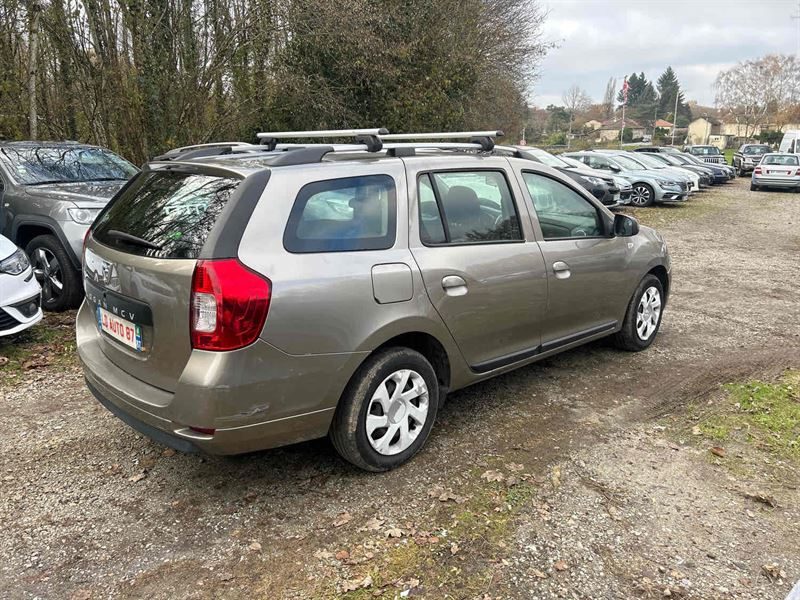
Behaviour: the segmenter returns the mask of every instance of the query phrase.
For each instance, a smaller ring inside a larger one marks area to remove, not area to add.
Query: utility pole
[[[43,6],[39,0],[33,0],[30,5],[31,14],[30,19],[29,44],[28,71],[29,115],[29,135],[32,140],[36,140],[38,136],[37,93],[36,78],[37,80],[37,63],[39,30],[41,13]]]
[[[673,116],[672,132],[671,137],[672,138],[671,145],[674,146],[675,144],[675,132],[677,120],[678,100],[680,92],[679,87],[676,87],[675,106]]]
[[[800,61],[800,2],[798,2],[798,13],[795,15],[791,15],[791,18],[796,21],[797,25],[797,29],[796,52],[796,58]]]

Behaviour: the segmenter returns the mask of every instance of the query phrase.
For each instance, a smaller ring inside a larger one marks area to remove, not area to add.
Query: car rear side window
[[[98,242],[130,254],[169,259],[193,259],[198,257],[221,212],[241,181],[237,178],[173,171],[156,171],[141,175],[99,218],[93,230],[93,236]]]
[[[314,182],[303,187],[295,200],[284,235],[284,246],[288,252],[298,253],[339,252],[389,249],[394,245],[396,237],[396,186],[393,178],[387,175],[371,175]]]
[[[505,176],[500,171],[453,171],[424,174],[419,178],[418,187],[420,222],[420,238],[425,245],[458,244],[522,241],[523,237],[517,211]]]
[[[597,209],[589,202],[567,186],[548,177],[530,172],[523,172],[523,178],[530,194],[545,241],[552,240],[587,237],[598,237],[603,235],[603,226]]]

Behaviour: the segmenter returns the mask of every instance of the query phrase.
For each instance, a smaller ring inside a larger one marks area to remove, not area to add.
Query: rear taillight
[[[762,172],[761,167],[755,167],[754,172],[754,174],[759,174],[759,176]]]
[[[194,349],[217,351],[228,351],[244,347],[254,342],[262,331],[268,312],[271,296],[271,282],[247,268],[236,259],[202,260],[197,262],[193,275],[190,314],[191,343]]]
[[[795,174],[796,176],[800,176],[800,169],[798,169]]]

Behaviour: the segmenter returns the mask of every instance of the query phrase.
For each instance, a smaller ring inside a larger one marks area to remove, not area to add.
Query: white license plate
[[[137,351],[142,351],[142,342],[141,327],[133,322],[121,318],[98,306],[96,309],[96,316],[99,329],[114,339],[127,346]]]

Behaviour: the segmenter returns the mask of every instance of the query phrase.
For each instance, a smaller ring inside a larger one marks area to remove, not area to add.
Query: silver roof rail
[[[262,132],[257,134],[258,139],[280,139],[325,138],[338,138],[349,137],[372,136],[383,136],[389,133],[387,129],[383,128],[375,128],[373,129],[354,129],[332,130],[295,131],[279,132]]]
[[[381,139],[385,141],[408,140],[433,140],[456,139],[490,138],[503,137],[503,131],[474,131],[472,132],[439,132],[409,133],[381,135]]]

